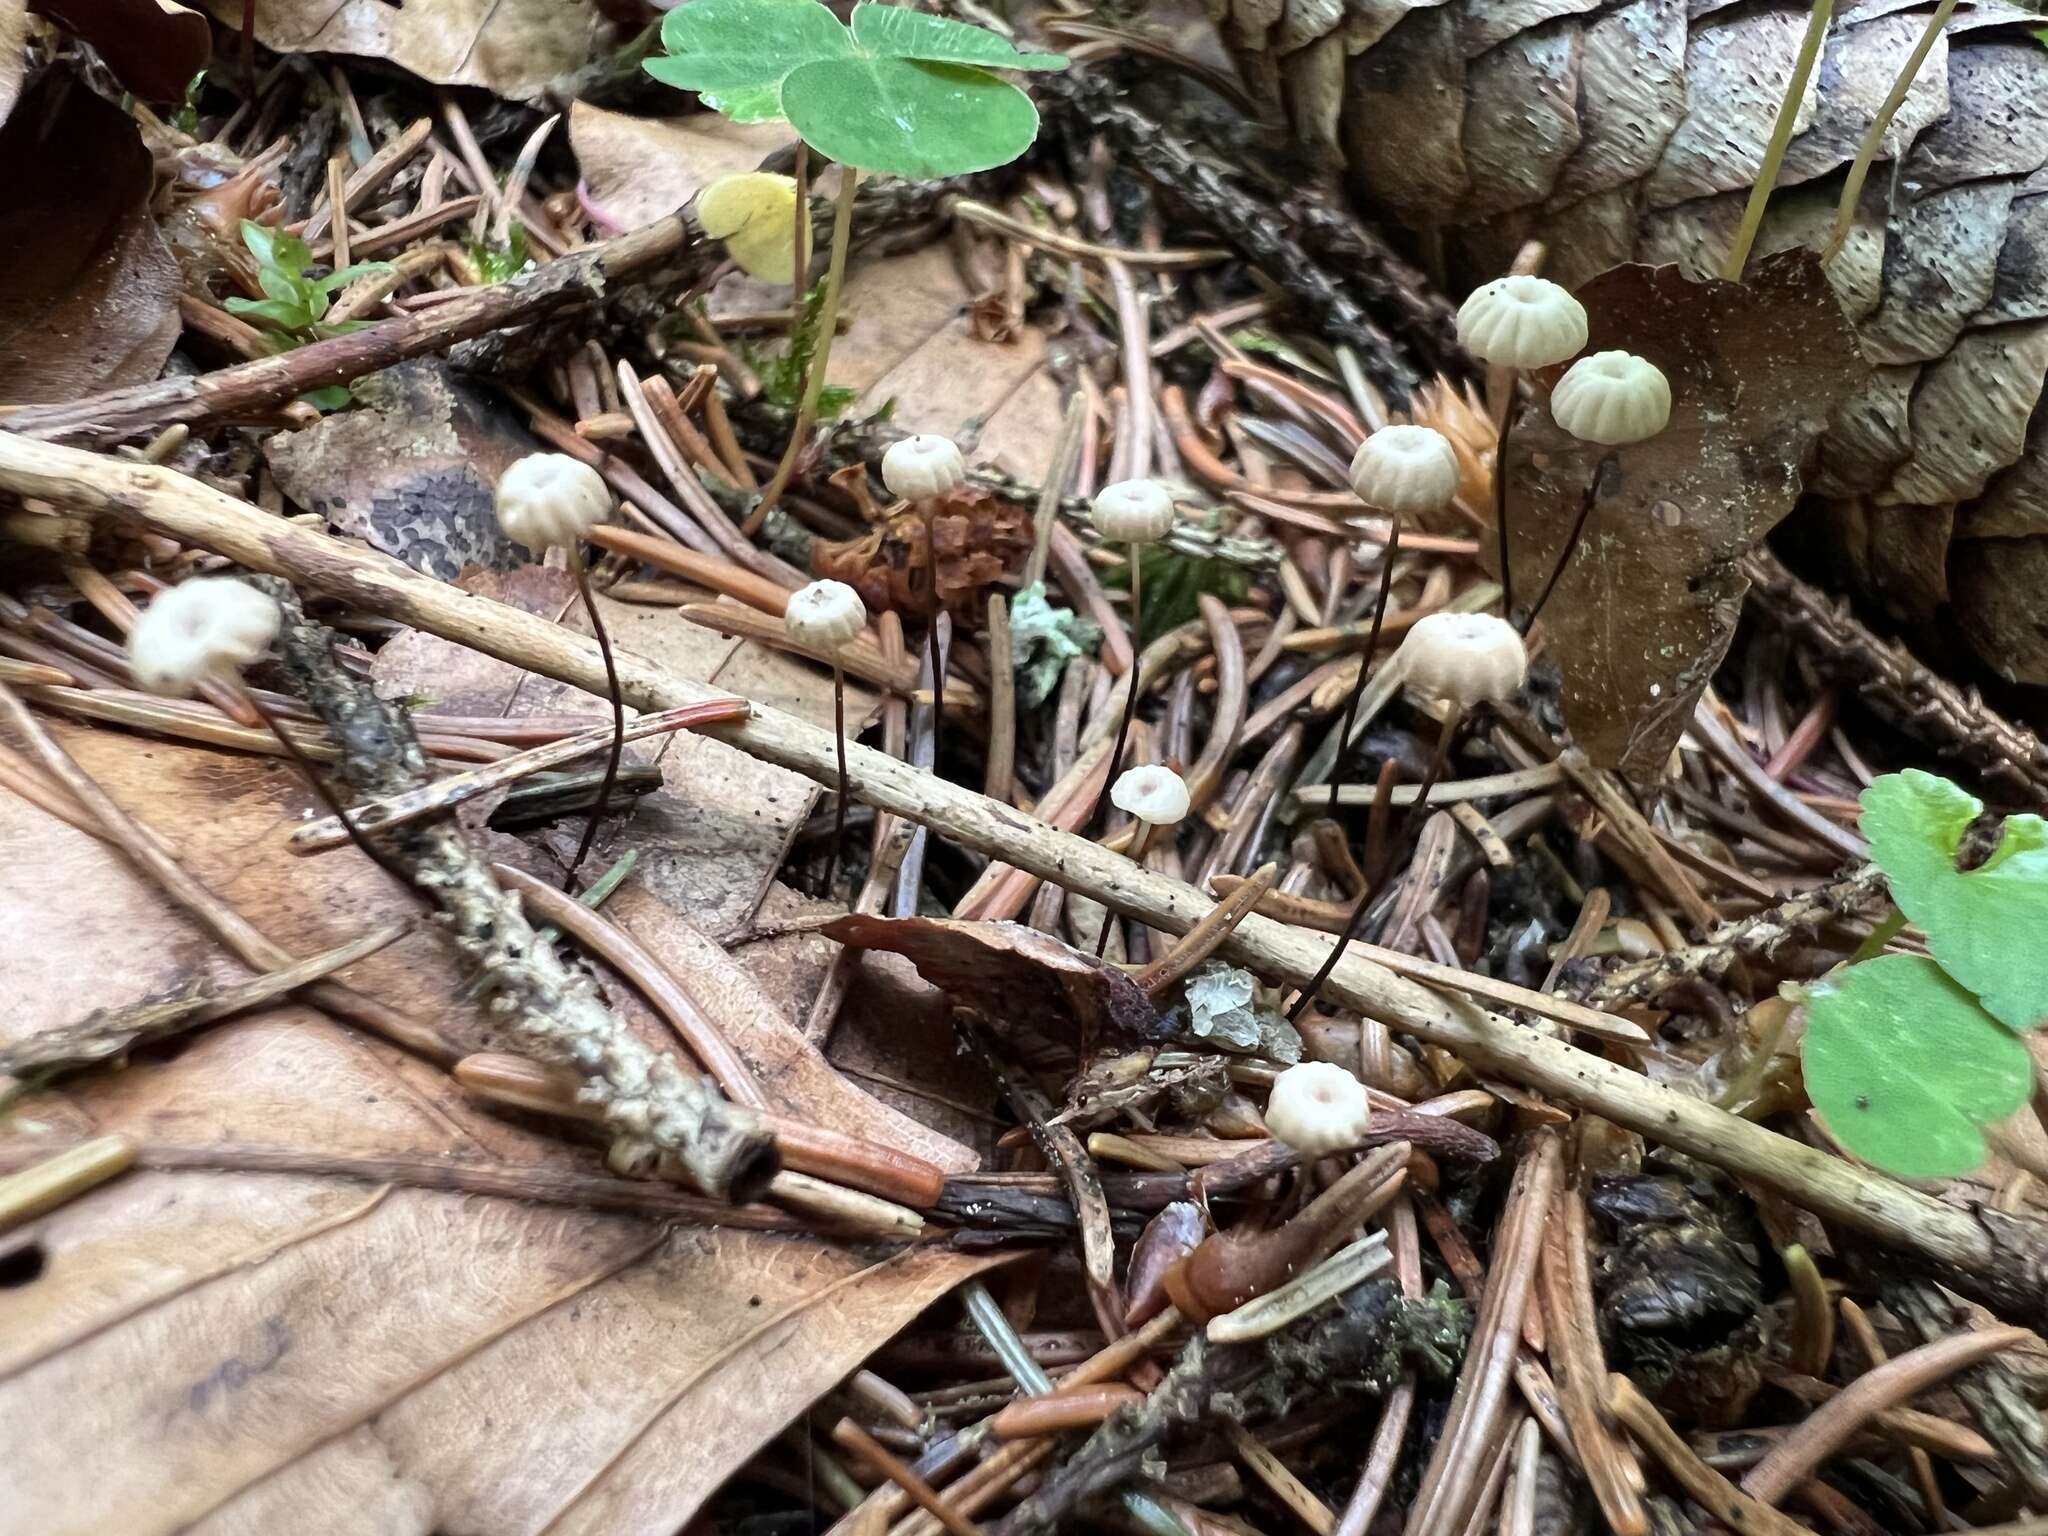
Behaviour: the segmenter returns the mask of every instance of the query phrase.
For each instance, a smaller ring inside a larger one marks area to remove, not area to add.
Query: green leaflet
[[[668,84],[699,92],[708,105],[741,122],[787,117],[813,149],[858,170],[926,180],[1004,165],[1025,151],[1037,135],[1037,113],[1025,93],[987,72],[992,69],[1042,70],[1065,67],[1064,56],[1021,52],[987,29],[893,6],[865,3],[855,6],[850,30],[817,0],[693,0],[670,11],[662,30],[667,55],[645,61],[648,72]]]
[[[1976,1169],[1989,1154],[1981,1129],[2024,1106],[2032,1087],[2032,1059],[2023,1043],[1988,1014],[1934,962],[1920,956],[1894,954],[1849,967],[1815,984],[1810,991],[1803,1063],[1808,1094],[1830,1132],[1853,1154],[1904,1178],[1950,1178]]]
[[[2048,823],[2033,815],[2007,816],[1999,846],[1981,867],[1964,874],[1956,868],[1956,854],[1967,827],[1984,810],[1980,801],[1949,781],[1916,769],[1880,777],[1862,794],[1862,830],[1870,842],[1872,858],[1887,875],[1897,907],[1927,934],[1929,950],[1947,973],[1976,996],[1992,1017],[2018,1031],[2048,1024],[2048,967],[2041,951],[2048,942]]]

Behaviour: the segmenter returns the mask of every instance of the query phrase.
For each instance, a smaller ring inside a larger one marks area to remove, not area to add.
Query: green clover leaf
[[[862,52],[877,57],[966,65],[987,69],[1062,70],[1068,62],[1062,54],[1021,53],[1007,40],[985,28],[905,8],[863,0],[853,8],[851,23],[852,38]]]
[[[915,179],[932,179],[984,170],[1010,162],[1029,148],[1038,131],[1039,115],[1025,92],[976,68],[885,58],[853,58],[812,63],[799,68],[783,84],[782,103],[791,124],[819,153],[862,171]]]
[[[1887,875],[1897,907],[1927,934],[1929,950],[1949,975],[1975,995],[1991,1016],[2017,1031],[2048,1024],[2048,970],[2037,951],[2048,938],[2048,823],[2033,815],[2007,816],[1999,846],[1981,867],[1964,874],[1956,868],[1956,854],[1967,827],[1984,810],[1980,801],[1949,781],[1916,769],[1877,778],[1863,794],[1861,828],[1871,844],[1871,857]]]
[[[2021,1109],[2032,1090],[2032,1060],[2024,1044],[1932,961],[1919,955],[1885,955],[1841,970],[1811,987],[1802,1063],[1808,1094],[1829,1131],[1854,1155],[1904,1178],[1946,1178],[1973,1171],[1989,1156],[1981,1128]]]
[[[697,92],[715,109],[740,122],[787,118],[812,148],[853,169],[921,180],[964,174],[1005,164],[1027,150],[1037,133],[1038,114],[1025,92],[987,72],[993,69],[1038,70],[1064,68],[1064,56],[1019,51],[998,34],[967,24],[877,3],[855,5],[850,31],[819,0],[690,0],[670,11],[661,32],[668,55],[645,61],[648,72],[669,84]]]

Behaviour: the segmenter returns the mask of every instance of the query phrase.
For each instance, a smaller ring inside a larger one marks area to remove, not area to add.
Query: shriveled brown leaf
[[[54,20],[95,48],[124,87],[149,103],[181,102],[190,82],[207,66],[211,53],[211,29],[204,15],[173,0],[36,0],[32,8]]]
[[[151,159],[132,120],[111,103],[61,71],[48,71],[30,87],[0,130],[0,164],[8,167],[0,191],[0,251],[6,251],[6,280],[0,284],[0,402],[17,403],[64,401],[155,378],[179,335],[177,267],[150,214]]]
[[[921,918],[894,919],[851,913],[822,927],[827,936],[858,948],[889,950],[908,957],[924,977],[960,1006],[971,1007],[995,1023],[1014,1018],[1076,1041],[1084,1051],[1108,1043],[1166,1039],[1170,1034],[1148,996],[1122,971],[1036,930],[1014,923]]]
[[[1523,409],[1507,451],[1516,594],[1533,601],[1604,462],[1600,500],[1541,620],[1563,678],[1565,715],[1577,739],[1597,761],[1634,777],[1655,779],[1731,638],[1745,585],[1737,572],[1738,559],[1790,511],[1802,488],[1815,443],[1834,408],[1856,391],[1867,373],[1839,305],[1815,259],[1802,251],[1755,262],[1745,283],[1690,282],[1674,267],[1622,266],[1579,289],[1591,323],[1588,351],[1623,349],[1650,359],[1670,380],[1674,410],[1667,430],[1645,443],[1614,449],[1579,442],[1557,428],[1540,402]]]
[[[407,0],[400,6],[385,0],[259,0],[256,13],[256,40],[275,52],[339,54],[387,62],[434,84],[479,86],[511,99],[532,99],[552,80],[584,65],[591,56],[599,18],[590,0]],[[243,0],[206,0],[214,15],[227,26],[239,29]]]
[[[597,1152],[495,1119],[466,1101],[443,1073],[298,1006],[219,1024],[182,1045],[25,1101],[0,1130],[0,1166],[11,1167],[88,1134],[121,1133],[141,1143],[145,1167],[7,1236],[5,1250],[39,1255],[35,1279],[0,1290],[0,1434],[10,1448],[3,1528],[40,1531],[632,1531],[680,1527],[730,1472],[925,1306],[987,1262],[923,1246],[886,1254],[786,1233],[686,1226],[559,1203],[461,1192],[479,1181],[540,1192],[571,1177],[606,1186]],[[289,948],[307,949],[390,916],[401,899],[352,853],[313,866],[282,851],[302,798],[272,765],[69,727],[64,743],[113,796],[173,840],[193,868]],[[111,851],[15,797],[0,798],[0,901],[11,916],[10,950],[34,961],[0,1023],[8,1039],[222,963],[214,949]],[[345,979],[403,1007],[450,1009],[449,1031],[487,1045],[488,1024],[456,1000],[461,979],[437,948],[414,939],[349,970]],[[792,1095],[828,1124],[833,1105]]]
[[[931,503],[897,513],[867,535],[853,540],[816,543],[811,560],[816,574],[854,586],[870,610],[892,610],[907,617],[924,618],[941,606],[965,618],[981,611],[988,588],[1017,569],[1032,546],[1031,518],[1027,509],[974,487],[962,487]]]
[[[492,397],[462,381],[438,358],[401,363],[366,379],[356,392],[366,408],[331,414],[304,430],[277,434],[264,444],[265,459],[290,500],[424,573],[452,581],[471,565],[507,568],[532,558],[503,534],[495,516],[494,483],[514,459],[536,450],[534,442]]]

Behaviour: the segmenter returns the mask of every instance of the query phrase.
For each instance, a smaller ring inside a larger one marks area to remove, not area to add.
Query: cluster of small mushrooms
[[[1414,804],[1421,812],[1471,710],[1509,699],[1526,681],[1528,658],[1523,638],[1573,553],[1597,497],[1589,488],[1581,515],[1537,601],[1517,625],[1507,574],[1509,533],[1504,497],[1496,504],[1504,615],[1437,611],[1412,624],[1391,662],[1405,688],[1442,713],[1439,742]],[[161,594],[144,611],[127,639],[137,685],[156,693],[183,698],[208,679],[232,683],[271,648],[281,625],[279,605],[254,585],[232,578],[201,576]],[[542,452],[515,461],[497,484],[496,511],[505,535],[531,551],[563,550],[605,658],[615,730],[604,783],[567,877],[572,882],[610,797],[623,743],[623,702],[608,637],[589,587],[581,543],[613,510],[612,494],[595,468],[568,455]],[[1458,337],[1468,352],[1489,367],[1504,451],[1509,406],[1521,375],[1566,363],[1587,345],[1585,309],[1561,285],[1521,273],[1487,283],[1472,293],[1457,314]],[[1360,673],[1344,713],[1341,743],[1349,739],[1385,616],[1403,523],[1436,516],[1453,504],[1462,476],[1450,441],[1431,427],[1397,423],[1377,429],[1359,446],[1349,468],[1350,486],[1361,501],[1390,519],[1380,579]],[[1670,384],[1654,364],[1626,352],[1608,351],[1577,358],[1548,389],[1547,405],[1555,425],[1575,438],[1609,448],[1640,442],[1664,430],[1671,412]],[[1305,1063],[1281,1072],[1270,1095],[1265,1117],[1270,1131],[1309,1161],[1358,1147],[1370,1116],[1365,1089],[1350,1072],[1327,1064]],[[792,593],[784,621],[793,644],[833,666],[839,783],[828,880],[837,872],[843,841],[848,788],[842,651],[866,629],[868,613],[853,586],[820,579]],[[1092,523],[1105,542],[1129,547],[1132,628],[1141,617],[1140,559],[1143,547],[1167,537],[1176,519],[1174,488],[1153,479],[1107,485],[1092,501]],[[1108,801],[1149,828],[1174,825],[1190,812],[1189,787],[1170,766],[1121,767],[1139,689],[1133,666],[1105,782]],[[962,452],[945,437],[921,433],[895,442],[880,468],[888,492],[915,507],[948,495],[967,482]],[[257,704],[273,731],[364,853],[396,876],[389,858],[362,838],[289,733]],[[1297,996],[1290,1018],[1311,1005],[1361,923],[1368,900],[1364,894],[1318,976]],[[943,711],[943,679],[933,634],[934,712]],[[1330,803],[1334,809],[1343,774],[1333,771]]]

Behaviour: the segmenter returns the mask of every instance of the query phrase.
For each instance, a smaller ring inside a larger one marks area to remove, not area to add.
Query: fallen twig
[[[2010,1317],[2048,1318],[2048,1286],[2031,1259],[2048,1242],[2038,1221],[1991,1210],[1963,1211],[1865,1168],[1767,1130],[1631,1070],[1397,976],[1364,956],[1350,955],[1333,975],[1326,996],[1459,1055],[1478,1070],[1524,1084],[1786,1194],[1814,1212],[1927,1258],[1953,1283]],[[332,538],[263,514],[182,475],[0,433],[0,486],[67,506],[126,517],[259,570],[288,575],[325,593],[580,687],[594,687],[603,674],[593,641],[539,618],[405,570]],[[1213,904],[1196,889],[869,749],[854,747],[848,756],[854,797],[940,830],[971,847],[1118,908],[1157,929],[1185,933]],[[763,759],[830,784],[836,773],[835,737],[782,712],[759,706],[747,720],[709,728],[708,733]],[[1254,915],[1237,928],[1224,953],[1276,979],[1302,985],[1319,968],[1328,940]],[[672,708],[716,695],[627,653],[619,659],[626,696],[640,708]]]

